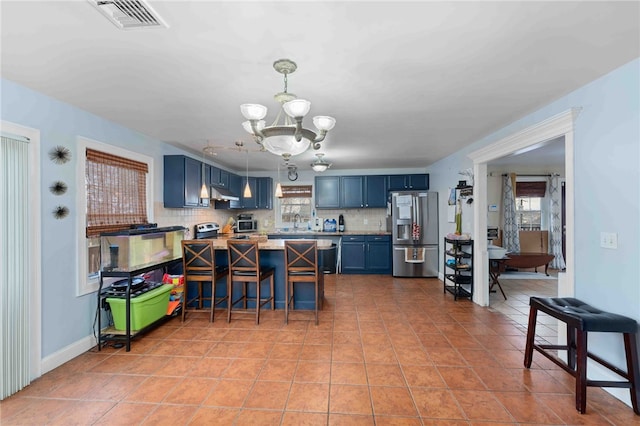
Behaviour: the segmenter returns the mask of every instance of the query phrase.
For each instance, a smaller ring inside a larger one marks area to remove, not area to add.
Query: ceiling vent
[[[119,28],[124,30],[150,28],[168,28],[168,24],[161,18],[145,0],[87,0],[114,24]]]

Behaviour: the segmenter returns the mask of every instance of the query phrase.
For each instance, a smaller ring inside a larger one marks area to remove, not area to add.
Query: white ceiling
[[[354,2],[280,1],[276,2],[150,1],[151,5],[170,26],[166,29],[123,31],[118,29],[86,1],[1,1],[1,76],[163,141],[180,145],[200,154],[207,144],[232,148],[236,140],[243,140],[248,147],[258,147],[241,127],[240,103],[261,103],[269,108],[267,123],[274,119],[277,106],[272,95],[282,90],[282,77],[271,68],[275,59],[290,58],[298,63],[298,70],[289,77],[289,91],[312,102],[311,115],[332,115],[338,121],[320,150],[336,169],[422,168],[491,133],[583,85],[640,56],[640,2]],[[215,161],[236,170],[244,169],[246,156],[229,149],[221,149]],[[274,170],[278,161],[271,153],[250,153],[250,170]],[[314,157],[313,150],[293,159],[303,170]]]

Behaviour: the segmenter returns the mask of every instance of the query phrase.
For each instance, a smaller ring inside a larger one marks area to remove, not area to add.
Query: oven
[[[219,225],[214,222],[204,223],[198,224],[194,226],[194,239],[213,239],[217,238],[219,229]]]

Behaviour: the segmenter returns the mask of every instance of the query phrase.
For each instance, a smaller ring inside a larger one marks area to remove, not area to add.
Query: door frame
[[[41,269],[42,265],[41,256],[41,185],[40,180],[41,168],[40,147],[41,149],[40,131],[36,129],[27,127],[3,120],[1,124],[2,131],[29,139],[29,164],[33,166],[29,168],[29,201],[31,217],[29,219],[29,225],[31,229],[30,254],[30,264],[34,267],[30,267],[30,286],[29,290],[30,296],[30,311],[29,316],[31,321],[30,334],[30,352],[29,367],[31,380],[41,376],[42,366],[41,341],[42,326],[41,319],[42,315],[41,294]]]
[[[473,232],[475,257],[474,262],[474,290],[473,301],[482,306],[489,306],[489,282],[487,236],[487,163],[496,159],[519,152],[534,149],[537,145],[564,136],[565,150],[566,220],[566,239],[567,243],[565,261],[567,270],[559,275],[558,279],[564,281],[564,296],[571,296],[575,295],[574,242],[574,124],[582,108],[572,108],[510,135],[489,145],[470,153],[468,157],[472,159],[474,164],[474,226]]]

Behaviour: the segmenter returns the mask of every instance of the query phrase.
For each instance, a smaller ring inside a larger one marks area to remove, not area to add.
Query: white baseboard
[[[89,350],[96,345],[96,340],[93,335],[89,335],[65,347],[41,360],[41,373],[44,374],[54,369]]]

